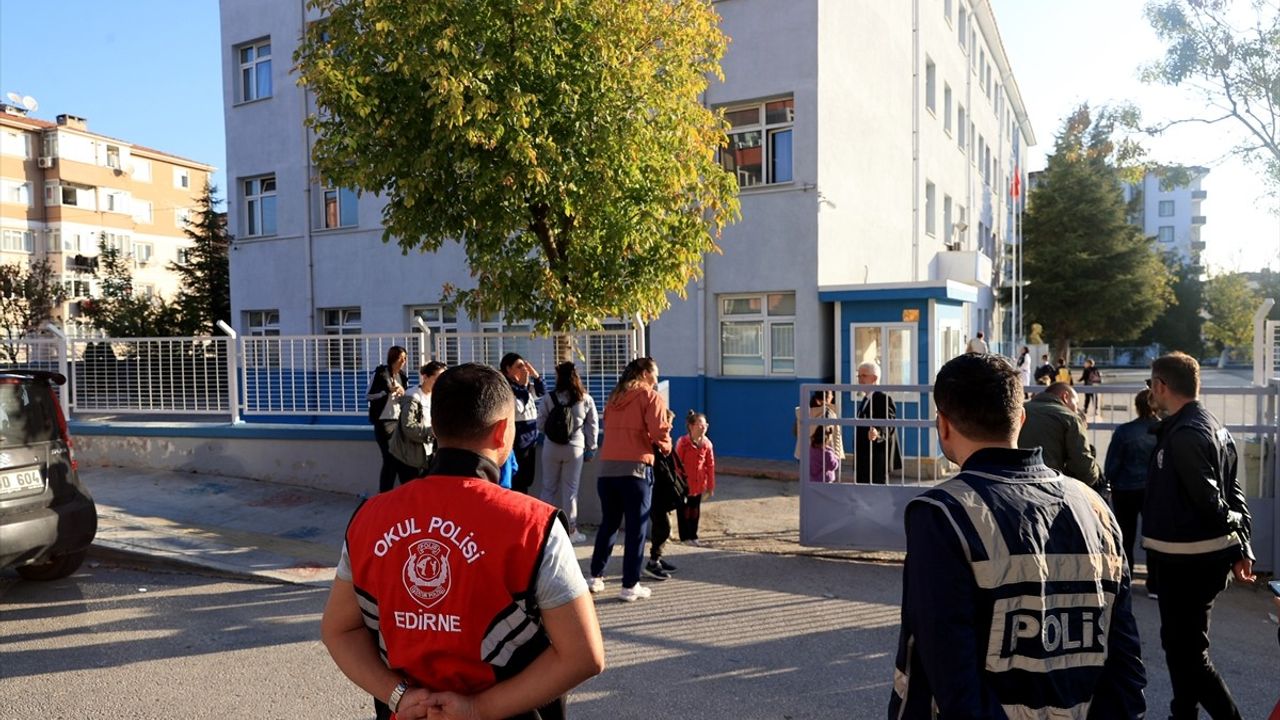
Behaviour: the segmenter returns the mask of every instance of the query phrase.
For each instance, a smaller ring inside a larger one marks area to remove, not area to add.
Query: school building
[[[648,345],[670,386],[673,410],[701,409],[710,416],[719,453],[746,457],[789,458],[793,447],[791,420],[802,382],[851,382],[858,362],[878,360],[886,384],[929,383],[935,370],[980,330],[993,340],[1007,339],[1007,316],[994,301],[1014,232],[1015,186],[1024,185],[1022,156],[1035,139],[989,3],[952,0],[721,0],[714,4],[731,42],[723,61],[725,80],[709,87],[706,103],[724,109],[732,128],[722,164],[739,178],[743,218],[724,233],[721,254],[706,257],[704,277],[648,328]],[[233,312],[238,331],[248,335],[405,332],[421,317],[438,333],[527,328],[518,318],[471,318],[438,302],[442,285],[468,281],[463,252],[453,243],[432,254],[408,254],[381,241],[380,199],[316,184],[304,118],[316,105],[290,74],[291,57],[307,18],[299,3],[282,0],[221,0],[229,205]]]

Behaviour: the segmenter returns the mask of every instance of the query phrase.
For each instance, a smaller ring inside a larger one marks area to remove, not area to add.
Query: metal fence
[[[883,386],[806,384],[801,386],[801,407],[806,406],[812,392],[834,392],[839,410],[836,417],[802,415],[797,427],[800,438],[812,438],[826,427],[842,427],[846,451],[857,449],[856,434],[874,427],[879,433],[893,427],[901,456],[900,464],[885,446],[874,446],[869,458],[845,460],[836,483],[812,482],[810,454],[823,451],[819,437],[802,445],[799,477],[809,479],[801,484],[800,540],[803,545],[871,550],[905,550],[903,523],[906,504],[924,490],[950,477],[958,469],[941,454],[934,428],[931,386]],[[1202,387],[1201,401],[1233,435],[1240,455],[1238,474],[1253,520],[1253,544],[1259,569],[1274,571],[1280,559],[1280,495],[1275,484],[1278,471],[1277,441],[1280,436],[1280,379],[1262,387]],[[1133,398],[1141,386],[1077,386],[1082,410],[1088,396],[1087,431],[1100,465],[1104,464],[1113,430],[1134,417]],[[894,402],[896,419],[856,418],[867,392],[884,391]]]
[[[433,335],[428,332],[366,335],[236,336],[122,339],[99,337],[65,337],[52,328],[50,337],[0,339],[0,369],[31,368],[62,372],[69,380],[61,391],[64,410],[70,417],[78,413],[168,416],[179,415],[222,415],[236,421],[244,417],[361,416],[367,408],[366,394],[372,369],[386,362],[387,350],[396,345],[407,349],[410,386],[418,381],[417,366],[435,358],[449,363],[480,362],[496,366],[506,352],[519,352],[554,384],[554,367],[561,356],[575,359],[585,386],[598,399],[610,391],[625,366],[637,353],[637,339],[632,329],[568,334],[557,340],[516,332],[445,333]]]

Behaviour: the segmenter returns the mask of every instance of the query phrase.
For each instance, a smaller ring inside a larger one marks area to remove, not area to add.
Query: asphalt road
[[[80,574],[52,584],[26,583],[7,571],[0,575],[0,720],[37,718],[116,719],[294,717],[349,719],[372,717],[367,698],[339,673],[316,638],[325,590],[194,574],[184,568],[95,553]],[[801,719],[884,718],[897,634],[900,567],[893,564],[676,546],[667,556],[681,568],[676,579],[654,585],[653,599],[628,605],[616,601],[616,579],[598,602],[609,668],[573,694],[572,710],[575,717],[649,720],[653,718]],[[1215,657],[1248,718],[1263,718],[1280,693],[1280,653],[1263,592],[1231,590],[1221,600],[1214,627]],[[1139,596],[1135,600],[1149,666],[1151,708],[1165,707],[1169,690],[1158,645],[1155,603]]]

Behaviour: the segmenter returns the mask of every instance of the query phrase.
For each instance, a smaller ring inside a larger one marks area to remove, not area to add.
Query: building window
[[[1159,202],[1158,211],[1160,217],[1172,217],[1175,213],[1174,200],[1163,200]]]
[[[728,137],[728,145],[720,153],[722,167],[736,176],[740,188],[767,184],[789,182],[793,180],[792,138],[794,121],[794,98],[787,98],[768,102],[725,108],[724,115],[731,128]]]
[[[451,365],[457,364],[459,356],[459,343],[456,335],[458,331],[457,312],[453,305],[434,304],[431,305],[409,307],[410,331],[419,331],[417,320],[421,319],[432,332],[431,341],[433,345],[430,351],[434,358]]]
[[[912,348],[916,326],[912,324],[855,324],[851,326],[854,345],[852,363],[853,368],[865,362],[875,362],[881,369],[881,383],[888,385],[910,385],[915,383],[915,358]]]
[[[269,40],[239,46],[237,50],[240,70],[240,102],[247,102],[272,96],[271,63],[271,46]]]
[[[245,335],[249,337],[276,337],[280,335],[279,309],[245,311],[244,316]],[[279,367],[280,347],[276,341],[247,341],[245,345],[248,367]]]
[[[358,203],[356,191],[345,188],[324,188],[322,192],[322,228],[329,229],[343,227],[355,227],[358,223]]]
[[[117,170],[122,168],[119,146],[111,145],[106,145],[105,149],[106,157],[106,165]]]
[[[30,136],[26,133],[21,131],[5,129],[0,135],[0,153],[9,155],[17,156],[28,160],[31,156],[31,147]]]
[[[950,135],[952,131],[952,103],[953,99],[952,90],[949,84],[944,83],[944,132]]]
[[[123,213],[127,211],[127,194],[121,191],[111,190],[103,190],[104,202],[104,211],[113,212]]]
[[[967,243],[967,211],[964,205],[956,205],[957,224],[961,225],[965,229],[955,232],[955,242],[962,247]]]
[[[943,6],[944,8],[944,16],[949,26],[952,22],[953,6],[953,0],[944,0]]]
[[[1175,239],[1175,234],[1174,236],[1175,228],[1172,226],[1161,226],[1158,230],[1158,238],[1161,243],[1173,243]]]
[[[61,231],[57,228],[47,230],[47,252],[52,253],[56,253],[61,252]]]
[[[191,212],[189,208],[175,208],[174,212],[175,226],[181,229],[185,229],[190,221]]]
[[[968,12],[962,3],[959,7],[957,18],[957,39],[963,53],[968,54],[968,46],[967,42],[968,36]]]
[[[175,188],[186,189],[190,189],[190,174],[188,170],[184,168],[173,168],[174,186]]]
[[[130,254],[132,250],[132,244],[130,236],[126,234],[110,233],[103,233],[101,237],[104,247],[114,250],[122,256],[126,256]]]
[[[925,81],[925,103],[926,107],[930,113],[936,114],[936,84],[937,78],[936,63],[926,56]]]
[[[47,157],[58,157],[58,138],[56,132],[49,132],[42,136],[42,150],[41,155]]]
[[[152,182],[152,164],[149,160],[141,159],[135,157],[131,159],[132,176],[135,181],[148,182]]]
[[[243,180],[243,188],[246,212],[246,236],[274,235],[276,231],[276,181],[274,175]]]
[[[721,374],[727,376],[795,375],[795,328],[796,298],[794,292],[720,296],[720,336]]]
[[[931,236],[936,235],[936,187],[934,183],[930,181],[926,181],[925,192],[925,233]]]
[[[967,116],[966,111],[963,105],[958,105],[957,116],[957,143],[962,152],[966,150],[968,137],[967,132]]]
[[[55,182],[46,183],[45,190],[45,206],[54,206],[61,205],[93,209],[92,192],[90,188]]]
[[[0,250],[15,252],[23,252],[30,253],[34,252],[34,235],[31,231],[15,230],[11,230],[5,229],[0,234]]]
[[[348,336],[361,334],[362,317],[360,308],[333,308],[321,310],[323,323],[322,334],[332,336]],[[327,358],[329,368],[358,369],[362,367],[362,359],[359,352],[360,347],[357,339],[344,339],[327,343]]]
[[[141,224],[152,224],[153,220],[153,204],[148,201],[135,200],[132,204],[132,212],[135,222]]]
[[[30,183],[23,183],[5,180],[0,182],[0,202],[19,204],[28,207],[33,207],[33,202]]]
[[[947,245],[951,245],[955,242],[952,219],[953,205],[953,198],[949,195],[944,195],[943,208],[943,230],[945,234],[944,241]]]
[[[154,248],[153,244],[140,242],[133,245],[133,254],[137,267],[145,267],[149,266],[154,255]]]

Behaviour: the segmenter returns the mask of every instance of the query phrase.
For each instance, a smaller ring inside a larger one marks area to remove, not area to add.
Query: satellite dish
[[[21,104],[22,100],[22,96],[15,92],[8,92],[7,97],[12,103],[17,104]]]
[[[39,105],[35,98],[29,95],[27,95],[22,97],[21,102],[24,108],[29,111],[34,111],[38,109]]]

